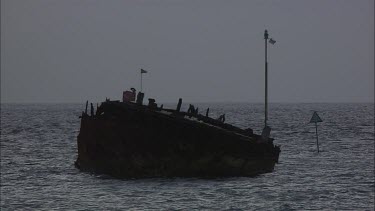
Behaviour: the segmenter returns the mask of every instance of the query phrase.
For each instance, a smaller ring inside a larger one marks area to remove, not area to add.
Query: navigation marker
[[[314,111],[313,115],[309,123],[315,123],[316,131],[317,147],[318,152],[319,154],[319,149],[318,136],[317,123],[319,122],[323,122],[323,121],[318,115],[316,111]]]

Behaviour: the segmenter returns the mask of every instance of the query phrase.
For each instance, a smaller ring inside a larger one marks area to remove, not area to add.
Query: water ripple
[[[374,104],[271,104],[269,123],[273,129],[272,134],[277,144],[282,146],[280,161],[274,172],[251,178],[227,178],[209,179],[190,178],[119,180],[103,175],[96,175],[80,172],[73,165],[77,155],[76,139],[79,128],[79,116],[85,105],[69,104],[1,104],[1,210],[159,210],[288,210],[374,210]],[[228,122],[243,128],[252,127],[257,134],[261,132],[263,104],[231,104],[199,104],[200,111],[210,106],[211,116],[216,117],[224,113]],[[318,127],[321,153],[316,154],[315,127],[307,123],[311,116],[311,110],[317,110],[324,121]]]

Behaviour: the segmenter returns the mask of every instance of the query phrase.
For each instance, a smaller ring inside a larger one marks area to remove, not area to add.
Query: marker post
[[[318,136],[318,132],[317,127],[318,127],[316,122],[315,121],[316,132],[316,136],[317,150],[319,154],[319,147]]]
[[[321,118],[318,115],[316,111],[314,111],[313,115],[309,123],[315,123],[316,131],[316,140],[318,153],[319,153],[319,149],[318,134],[318,129],[317,129],[318,127],[317,123],[319,122],[323,122]]]

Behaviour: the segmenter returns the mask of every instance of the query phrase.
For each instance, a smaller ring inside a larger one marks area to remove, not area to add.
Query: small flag
[[[141,69],[141,73],[147,73],[147,71],[143,69]]]
[[[272,45],[276,43],[276,41],[271,38],[269,39],[269,43],[273,44]]]

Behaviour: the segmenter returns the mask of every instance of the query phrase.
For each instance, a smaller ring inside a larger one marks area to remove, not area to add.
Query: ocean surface
[[[79,116],[84,109],[84,103],[81,104],[1,104],[1,210],[182,210],[367,210],[374,210],[375,177],[374,172],[374,104],[271,104],[269,108],[269,124],[272,129],[271,136],[275,138],[274,143],[281,146],[280,163],[276,165],[274,172],[251,178],[242,177],[210,179],[188,178],[121,180],[102,175],[95,175],[81,172],[73,166],[77,155],[76,138],[79,132],[80,124]],[[255,133],[260,133],[263,125],[263,104],[227,103],[197,104],[201,113],[210,106],[210,116],[217,117],[225,112],[227,122],[243,128],[252,127]],[[313,112],[317,111],[324,122],[318,124],[319,141],[321,153],[317,153],[315,130],[314,124],[308,124]],[[175,104],[163,106],[173,108]]]

